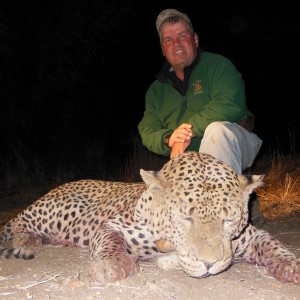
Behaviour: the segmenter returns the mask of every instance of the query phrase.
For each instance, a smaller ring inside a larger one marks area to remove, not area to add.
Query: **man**
[[[141,136],[143,145],[156,154],[173,157],[181,154],[186,151],[198,151],[209,154],[227,163],[239,174],[251,166],[260,149],[262,141],[257,135],[252,132],[254,119],[251,113],[247,110],[244,83],[242,77],[230,60],[220,55],[207,52],[199,47],[199,39],[188,16],[174,9],[166,9],[159,14],[156,21],[156,28],[159,35],[162,52],[166,59],[162,69],[157,76],[156,80],[151,84],[146,94],[144,116],[138,125],[138,129]],[[261,214],[258,222],[264,222]]]

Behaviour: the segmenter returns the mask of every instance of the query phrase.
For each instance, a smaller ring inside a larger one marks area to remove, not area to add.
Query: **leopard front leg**
[[[174,250],[173,252],[170,252],[162,254],[161,255],[156,257],[155,260],[156,264],[160,269],[169,270],[177,269],[177,270],[181,269],[181,267],[179,263],[177,254]]]
[[[91,258],[94,260],[87,271],[89,275],[92,279],[97,281],[101,284],[104,284],[108,282],[124,279],[133,275],[139,271],[139,266],[137,257],[130,255],[127,251],[126,246],[126,242],[122,233],[116,231],[109,226],[102,226],[95,234],[90,245],[90,250]]]
[[[237,262],[241,261],[245,261],[249,263],[266,266],[270,275],[284,282],[293,282],[299,284],[300,282],[300,259],[295,257],[295,255],[285,248],[281,242],[273,237],[270,233],[256,228],[251,225],[249,225],[238,239],[234,242],[236,249],[233,260]]]

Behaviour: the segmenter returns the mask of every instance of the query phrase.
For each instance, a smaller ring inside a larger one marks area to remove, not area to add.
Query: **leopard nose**
[[[213,264],[212,263],[204,262],[204,264],[207,270],[211,269],[210,268]]]

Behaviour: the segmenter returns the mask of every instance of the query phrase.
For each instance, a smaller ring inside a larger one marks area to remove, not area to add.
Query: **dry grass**
[[[266,219],[272,219],[292,214],[295,212],[300,210],[300,169],[299,158],[295,155],[283,155],[279,152],[268,155],[264,160],[264,167],[257,167],[266,173],[265,180],[265,185],[256,191],[260,200],[260,208]]]

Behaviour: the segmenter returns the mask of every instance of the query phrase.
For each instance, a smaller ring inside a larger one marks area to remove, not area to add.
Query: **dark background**
[[[109,161],[123,161],[130,150],[130,144],[137,135],[137,125],[143,114],[145,93],[163,63],[155,22],[160,11],[166,8],[175,8],[188,14],[200,39],[200,44],[205,50],[225,55],[232,60],[244,77],[249,108],[256,116],[255,132],[264,140],[262,151],[278,148],[286,152],[299,149],[299,115],[298,111],[299,91],[299,12],[295,1],[188,1],[141,1],[33,0],[0,0],[0,107],[1,171],[6,172],[8,166],[19,164],[18,160],[41,160],[47,170],[59,165],[87,164],[87,160],[99,163],[97,159],[105,162],[110,167]]]

